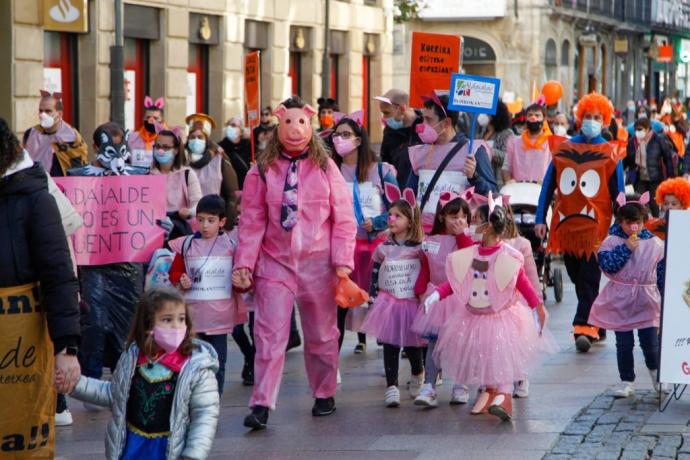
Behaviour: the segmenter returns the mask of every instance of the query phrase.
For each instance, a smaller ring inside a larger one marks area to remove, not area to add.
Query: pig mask
[[[301,152],[305,150],[311,140],[313,133],[311,122],[311,118],[316,112],[314,108],[307,104],[301,108],[287,108],[282,104],[274,111],[274,115],[279,119],[278,132],[278,137],[282,145],[287,152]]]

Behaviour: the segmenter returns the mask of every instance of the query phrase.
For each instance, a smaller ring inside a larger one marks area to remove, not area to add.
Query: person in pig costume
[[[233,283],[236,287],[246,288],[253,284],[255,289],[255,385],[249,406],[253,411],[244,419],[244,425],[253,429],[266,428],[269,409],[274,409],[282,376],[292,309],[296,301],[299,308],[305,342],[304,349],[306,371],[315,401],[312,411],[313,416],[327,416],[335,411],[336,376],[338,365],[338,349],[337,308],[334,300],[337,275],[349,275],[352,269],[357,226],[353,211],[351,194],[340,172],[319,137],[313,135],[311,120],[316,111],[296,96],[283,102],[273,113],[280,121],[277,133],[246,177],[243,192],[242,211],[239,223],[239,243],[234,262]]]

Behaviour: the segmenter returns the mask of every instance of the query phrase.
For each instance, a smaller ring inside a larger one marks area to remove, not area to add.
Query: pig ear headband
[[[435,91],[432,91],[431,95],[429,96],[422,96],[421,99],[426,102],[426,101],[430,101],[441,108],[446,118],[448,115],[446,109],[443,104],[438,97]]]
[[[493,213],[494,209],[497,207],[503,207],[503,205],[501,197],[499,195],[494,201],[493,195],[491,191],[489,191],[488,198],[489,214]]]
[[[640,196],[639,200],[635,200],[627,201],[624,193],[622,192],[619,193],[615,201],[620,205],[618,206],[623,206],[627,204],[636,203],[644,206],[648,204],[650,200],[650,195],[648,191]]]
[[[150,96],[145,96],[144,102],[144,106],[145,108],[154,109],[163,109],[165,105],[165,101],[163,97],[160,97],[154,102]]]
[[[401,193],[399,188],[396,186],[385,181],[384,186],[386,198],[392,203],[401,199],[407,202],[412,208],[416,207],[416,199],[413,191],[411,188],[407,188]]]
[[[344,113],[340,112],[334,112],[334,120],[337,125],[341,120],[345,119],[349,119],[355,122],[358,126],[362,127],[363,125],[364,114],[362,110],[358,110],[348,115]]]
[[[462,198],[463,197],[459,194],[451,191],[447,191],[442,193],[439,198],[439,202],[442,210],[449,202],[450,202],[456,199]]]
[[[60,100],[62,96],[62,92],[54,92],[52,93],[48,91],[41,89],[40,92],[41,97],[51,97],[57,100]]]

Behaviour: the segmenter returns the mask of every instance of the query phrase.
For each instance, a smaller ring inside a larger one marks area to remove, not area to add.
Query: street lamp
[[[322,97],[330,97],[330,70],[329,47],[329,31],[330,19],[329,15],[330,9],[330,0],[325,0],[324,36],[324,47],[322,61]]]

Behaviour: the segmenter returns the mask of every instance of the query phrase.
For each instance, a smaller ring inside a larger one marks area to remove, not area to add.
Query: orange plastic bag
[[[368,293],[363,290],[345,274],[338,274],[339,279],[336,288],[335,302],[338,305],[345,308],[352,308],[357,307],[368,301],[369,297]]]

